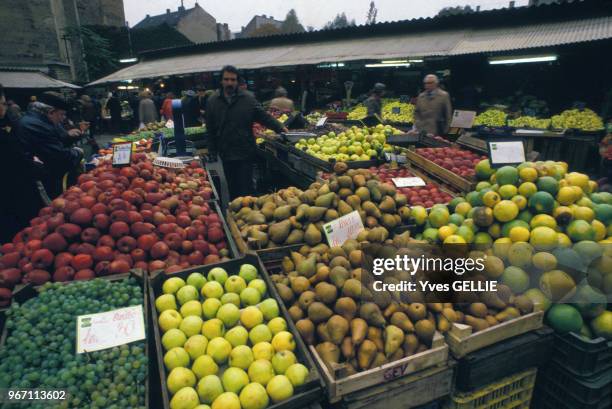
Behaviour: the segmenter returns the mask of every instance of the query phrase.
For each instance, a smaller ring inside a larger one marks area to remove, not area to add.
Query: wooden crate
[[[448,365],[442,365],[426,369],[396,380],[347,395],[342,400],[342,406],[347,409],[379,409],[400,408],[404,409],[413,408],[421,408],[426,404],[447,396],[452,392],[454,375],[454,365],[451,360]]]
[[[340,401],[346,395],[395,380],[409,375],[413,375],[422,370],[441,365],[446,365],[449,350],[442,335],[436,332],[433,339],[431,349],[393,362],[352,375],[343,377],[346,367],[342,364],[333,364],[333,368],[328,367],[321,358],[313,345],[310,345],[310,351],[326,385],[329,400],[333,403]]]
[[[541,328],[543,325],[544,312],[539,304],[535,304],[533,313],[524,315],[510,321],[505,322],[476,333],[473,333],[472,327],[464,324],[454,323],[450,330],[446,334],[446,341],[453,356],[457,358],[461,358],[467,354],[502,341],[527,332]]]
[[[429,173],[439,178],[463,192],[467,192],[472,191],[476,184],[475,180],[468,180],[442,167],[418,154],[414,151],[406,150],[404,152],[409,162]]]

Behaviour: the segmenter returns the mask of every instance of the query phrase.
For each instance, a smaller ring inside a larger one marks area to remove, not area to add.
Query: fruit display
[[[128,272],[132,267],[149,271],[164,269],[170,273],[190,266],[213,263],[227,259],[230,255],[222,219],[211,201],[213,192],[205,171],[197,161],[182,169],[168,169],[155,166],[146,154],[132,154],[132,163],[130,167],[113,168],[109,159],[90,172],[79,176],[77,184],[52,201],[51,205],[40,210],[39,216],[31,220],[31,225],[17,234],[11,243],[4,244],[0,249],[0,286],[9,289],[22,282],[40,285],[50,281],[67,281]]]
[[[500,107],[509,112],[515,112],[526,113],[524,114],[540,117],[545,117],[550,116],[548,104],[546,101],[538,99],[535,96],[523,94],[520,90],[513,95],[502,98],[496,98],[480,106],[485,109],[490,107],[493,108]]]
[[[393,234],[393,229],[409,218],[410,212],[405,194],[398,193],[393,184],[376,181],[371,173],[364,169],[357,170],[351,169],[347,170],[345,163],[337,163],[335,167],[336,173],[328,181],[312,183],[307,191],[302,191],[294,187],[281,190],[275,193],[257,197],[248,196],[235,199],[230,203],[229,208],[243,239],[254,249],[260,249],[305,243],[312,247],[320,246],[324,241],[323,225],[356,210],[360,215],[364,225],[369,230],[374,230],[376,235],[382,241]]]
[[[272,135],[276,134],[274,131],[267,128],[261,124],[254,122],[252,129],[253,135],[257,138]],[[281,111],[277,109],[272,108],[268,110],[268,113],[278,120],[278,121],[282,123],[286,122],[289,118],[286,112]]]
[[[190,273],[185,280],[177,276],[171,276],[165,279],[161,288],[162,292],[155,300],[160,333],[166,384],[161,387],[167,388],[170,398],[170,409],[196,408],[200,405],[210,405],[212,409],[240,408],[264,409],[270,405],[290,399],[309,378],[309,370],[304,364],[299,362],[296,341],[280,311],[277,301],[270,297],[265,281],[260,277],[257,267],[250,264],[242,264],[238,271],[227,271],[221,267],[212,268],[206,276],[198,272]]]
[[[548,129],[551,124],[551,118],[545,118],[539,119],[535,117],[531,116],[521,116],[514,119],[508,119],[508,126],[518,128]]]
[[[137,142],[143,140],[149,140],[154,139],[156,134],[162,133],[166,139],[170,139],[174,138],[174,128],[161,127],[156,130],[152,130],[136,131],[130,134],[115,138],[111,141],[114,143],[127,142]],[[202,126],[198,127],[190,127],[184,128],[184,132],[188,140],[189,139],[193,139],[201,135],[204,135],[206,128]]]
[[[145,340],[97,351],[80,354],[75,353],[76,323],[77,316],[105,312],[130,306],[143,305],[143,291],[134,278],[115,281],[100,279],[83,282],[47,284],[39,289],[39,295],[19,305],[13,305],[7,312],[7,336],[0,350],[0,387],[9,389],[66,390],[67,399],[52,403],[47,400],[12,402],[11,407],[29,409],[56,408],[87,408],[94,409],[145,408],[145,382],[148,376],[148,361]]]
[[[322,118],[326,115],[325,114],[321,112],[317,111],[314,111],[305,116],[305,118],[309,124],[314,125]]]
[[[296,148],[324,161],[332,159],[340,162],[357,161],[367,161],[377,157],[383,151],[391,150],[391,146],[385,143],[387,136],[401,134],[401,131],[388,125],[379,125],[372,127],[360,127],[354,126],[347,130],[339,133],[333,132],[314,138],[299,140],[295,145]]]
[[[507,114],[503,111],[496,109],[489,109],[481,113],[476,116],[474,121],[473,126],[478,126],[501,127],[506,126]]]
[[[382,99],[382,119],[386,121],[406,123],[414,123],[414,113],[415,105],[408,103],[403,103],[396,99]],[[367,109],[363,104],[359,104],[352,109],[348,114],[347,119],[352,120],[361,120],[367,116]],[[399,113],[396,112],[399,108]]]
[[[470,178],[475,176],[474,166],[484,159],[486,159],[486,155],[480,155],[468,150],[458,148],[446,147],[441,147],[439,148],[420,148],[416,149],[416,153],[444,168],[449,170],[455,174],[459,175],[466,178]]]
[[[603,130],[604,126],[602,118],[593,111],[587,108],[583,109],[584,110],[574,109],[567,110],[558,115],[554,115],[551,119],[552,127],[559,129],[576,129],[584,131],[596,131]]]

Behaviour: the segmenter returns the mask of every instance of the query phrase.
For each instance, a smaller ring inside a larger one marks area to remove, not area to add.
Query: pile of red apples
[[[458,175],[466,178],[470,178],[475,176],[474,166],[483,159],[487,159],[487,156],[482,156],[468,150],[448,147],[442,147],[438,148],[422,148],[416,149],[416,153],[444,168]]]

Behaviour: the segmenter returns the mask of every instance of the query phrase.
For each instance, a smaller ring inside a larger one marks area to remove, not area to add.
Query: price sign
[[[543,130],[539,130],[521,129],[517,129],[515,132],[516,135],[542,135],[546,132]]]
[[[132,142],[127,142],[123,143],[118,143],[113,145],[112,166],[115,167],[122,167],[129,166],[131,162],[132,146]]]
[[[395,114],[400,114],[401,112],[401,107],[392,107],[392,113]]]
[[[472,128],[473,123],[476,115],[476,111],[470,111],[456,110],[453,112],[453,116],[450,127],[453,128],[462,128],[467,129]]]
[[[323,227],[329,247],[341,246],[348,240],[357,238],[358,235],[364,228],[361,218],[358,211],[354,211],[333,221],[323,225]]]
[[[426,183],[422,178],[418,177],[406,177],[404,178],[392,178],[392,180],[396,187],[411,187],[426,186]]]
[[[403,103],[409,103],[410,101],[410,96],[408,95],[400,95],[400,102]]]
[[[142,305],[139,305],[96,314],[77,316],[77,353],[97,351],[106,349],[140,340],[145,339],[145,329]]]
[[[505,140],[503,141],[488,141],[488,147],[490,160],[493,167],[506,165],[519,164],[525,161],[525,154],[524,145],[522,140]]]
[[[328,118],[326,117],[328,116],[323,116],[325,117],[320,118],[317,122],[315,126],[319,128],[324,126]]]

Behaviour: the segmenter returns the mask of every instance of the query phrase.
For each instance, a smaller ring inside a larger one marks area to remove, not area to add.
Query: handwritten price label
[[[392,178],[392,180],[396,187],[411,187],[426,186],[425,182],[422,178],[418,177],[406,177],[404,178]]]
[[[328,243],[329,247],[342,246],[344,242],[350,239],[355,239],[364,228],[361,218],[357,210],[324,225],[323,227]]]
[[[91,352],[105,349],[145,339],[145,329],[142,305],[137,306],[124,308],[102,313],[87,315],[82,315],[77,318],[77,353]]]
[[[131,162],[132,146],[131,141],[126,143],[118,143],[113,145],[112,166],[117,167],[129,166]]]

